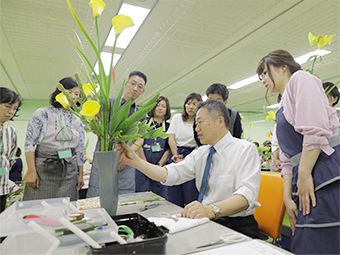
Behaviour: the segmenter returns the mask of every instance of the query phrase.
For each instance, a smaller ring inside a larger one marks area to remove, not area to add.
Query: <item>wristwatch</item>
[[[217,220],[220,216],[220,207],[215,204],[211,204],[212,209],[215,214],[215,216],[214,220]]]

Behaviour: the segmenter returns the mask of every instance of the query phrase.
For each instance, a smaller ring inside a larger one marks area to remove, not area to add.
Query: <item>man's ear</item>
[[[218,117],[218,122],[219,126],[225,126],[224,120],[225,119],[221,116]]]
[[[228,102],[228,100],[225,100],[224,103],[226,106]]]

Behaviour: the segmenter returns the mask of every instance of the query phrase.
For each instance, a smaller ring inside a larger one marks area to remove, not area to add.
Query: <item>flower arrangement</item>
[[[308,34],[308,39],[311,46],[315,54],[310,57],[309,57],[308,61],[313,60],[311,69],[306,69],[309,73],[314,74],[314,67],[315,63],[318,58],[320,59],[320,63],[322,61],[322,57],[317,54],[317,50],[320,50],[328,43],[330,46],[332,42],[331,39],[337,34],[334,34],[330,36],[327,35],[323,36],[320,34],[317,36],[313,35],[310,31]],[[340,81],[338,81],[333,87],[327,88],[326,93],[327,96],[329,93]]]
[[[124,83],[113,106],[111,106],[111,100],[109,96],[113,89],[113,85],[111,89],[111,79],[114,86],[115,81],[115,76],[113,68],[113,58],[117,40],[123,30],[134,25],[132,19],[125,15],[117,15],[112,20],[112,25],[115,31],[115,40],[112,53],[110,69],[110,73],[108,77],[105,75],[103,63],[100,56],[100,52],[101,46],[99,38],[99,27],[98,20],[107,5],[101,0],[91,0],[89,4],[92,8],[95,21],[97,41],[97,47],[87,33],[75,12],[69,0],[67,0],[68,5],[74,19],[91,46],[98,60],[99,72],[97,75],[89,60],[82,50],[82,44],[79,48],[74,41],[70,40],[82,58],[85,67],[81,71],[89,82],[89,84],[82,84],[78,74],[74,74],[78,83],[80,91],[80,95],[77,99],[80,106],[75,104],[68,93],[60,83],[57,87],[61,92],[55,99],[65,108],[71,111],[80,118],[84,125],[86,131],[90,131],[98,136],[99,148],[100,151],[109,151],[114,149],[114,145],[122,141],[132,143],[139,138],[146,138],[167,137],[166,133],[162,132],[162,127],[151,131],[146,122],[138,122],[141,118],[155,106],[159,94],[156,95],[139,110],[128,118],[131,104],[131,97],[120,109],[120,105],[124,90]],[[95,79],[89,74],[93,73]]]

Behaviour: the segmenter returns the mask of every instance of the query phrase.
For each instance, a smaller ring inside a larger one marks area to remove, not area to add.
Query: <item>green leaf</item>
[[[160,136],[163,132],[162,133],[163,129],[163,125],[162,127],[156,129],[149,132],[151,134],[150,138],[156,138]]]
[[[136,125],[130,126],[131,127],[127,130],[128,131],[122,134],[124,135],[134,135],[138,134],[139,128],[137,124]]]
[[[167,132],[163,132],[158,136],[163,139],[164,139],[168,137],[169,137],[170,134],[166,133]]]
[[[127,119],[128,119],[128,115],[130,110],[131,104],[131,99],[129,99],[118,111],[116,114],[111,116],[110,133],[111,134],[116,131],[116,128],[123,122]],[[124,130],[120,129],[121,130],[124,132]],[[117,102],[117,99],[116,100]]]
[[[151,110],[153,109],[153,108],[156,104],[156,100],[158,99],[159,95],[159,93],[156,95],[148,101],[149,102],[145,105],[139,110],[132,115],[122,123],[119,127],[119,129],[123,130],[123,131],[129,126],[135,122],[138,121]]]
[[[120,106],[121,101],[124,91],[125,78],[123,84],[123,85],[118,95],[112,108],[111,115],[111,116],[115,116],[116,112],[117,113]]]

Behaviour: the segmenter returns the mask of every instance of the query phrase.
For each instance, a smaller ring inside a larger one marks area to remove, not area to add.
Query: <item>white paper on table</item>
[[[255,255],[283,255],[292,254],[282,249],[282,253],[281,251],[274,248],[272,248],[270,243],[267,245],[257,240],[250,240],[252,241],[247,241],[235,244],[228,245],[214,249],[201,251],[202,252],[193,253],[191,254],[204,255],[226,255],[224,254],[233,255],[250,255],[248,254]]]
[[[200,219],[194,219],[182,217],[178,217],[178,220],[179,221],[174,221],[171,217],[170,219],[161,217],[149,217],[148,219],[149,221],[154,223],[158,226],[162,226],[166,227],[169,231],[169,234],[173,234],[182,231],[201,225],[209,222],[209,218],[205,217]],[[175,215],[171,216],[177,218]]]

